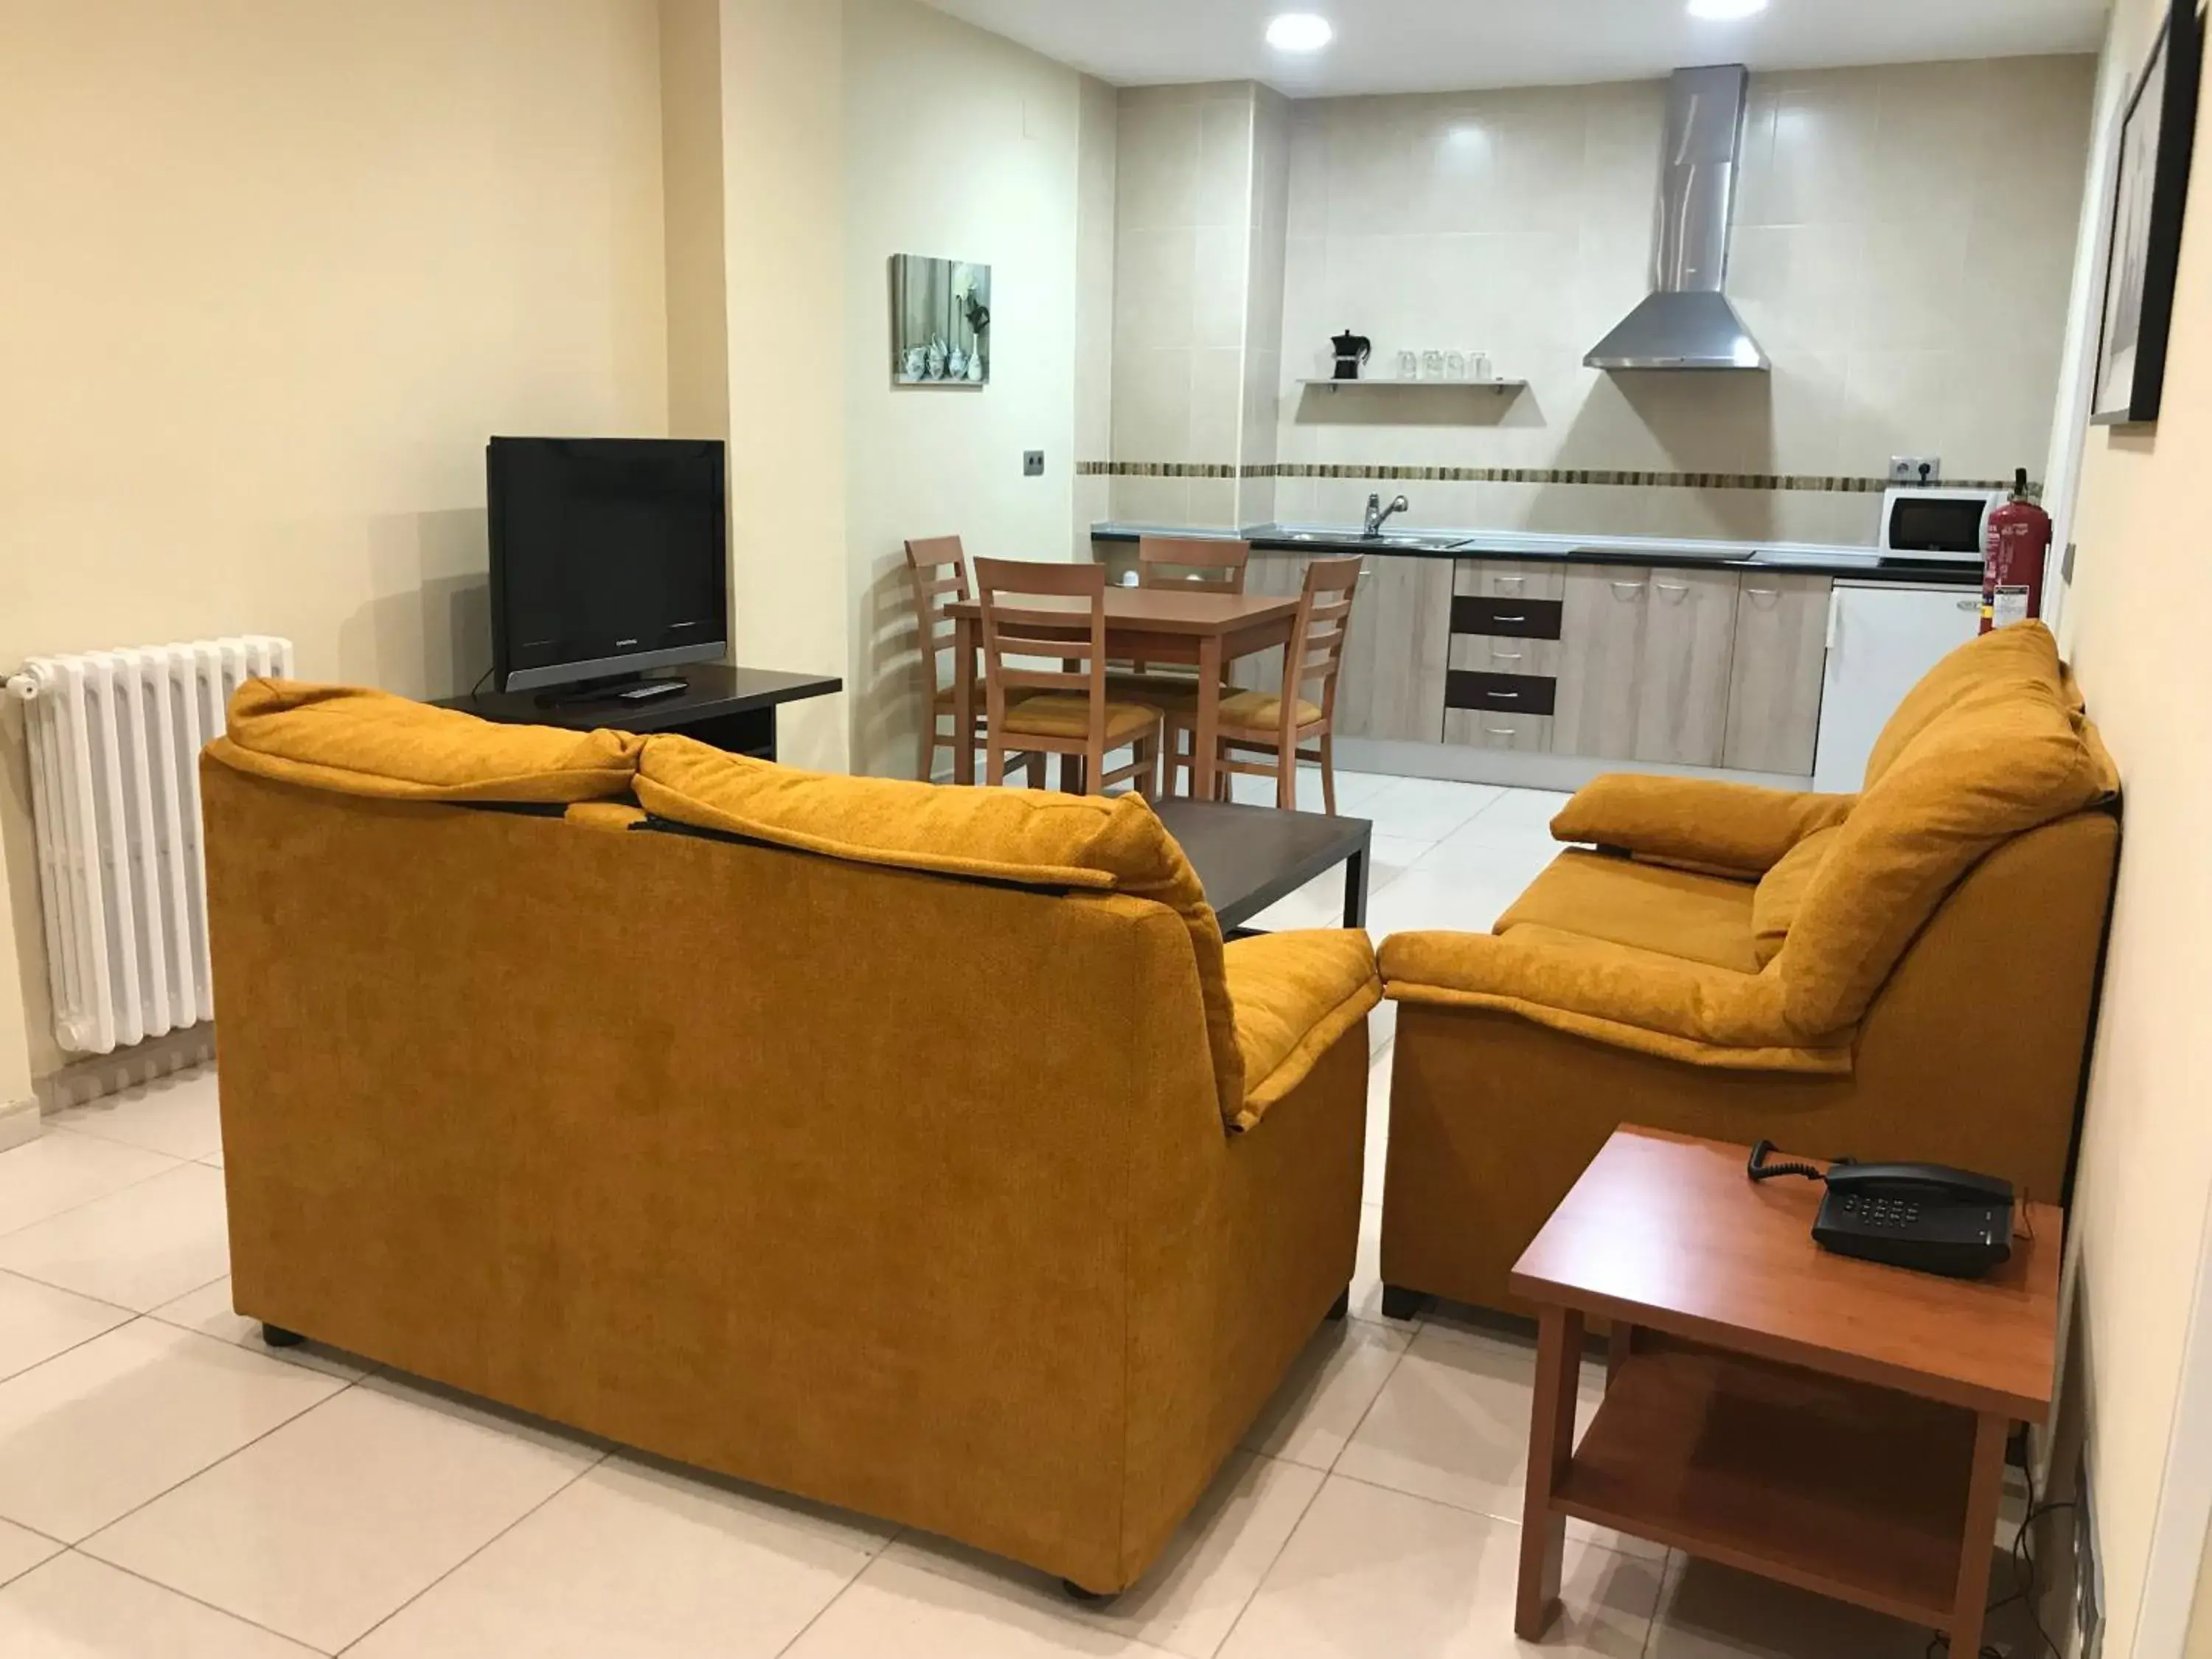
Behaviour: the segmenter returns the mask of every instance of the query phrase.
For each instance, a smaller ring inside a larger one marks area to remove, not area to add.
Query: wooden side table
[[[2011,1261],[1983,1281],[1948,1280],[1822,1252],[1809,1236],[1821,1190],[1814,1183],[1747,1182],[1748,1148],[1626,1127],[1610,1139],[1515,1267],[1511,1288],[1541,1310],[1516,1627],[1522,1638],[1540,1638],[1557,1612],[1565,1518],[1574,1516],[1945,1632],[1955,1656],[1979,1650],[2009,1428],[2047,1420],[2053,1390],[2062,1214],[2049,1205],[2021,1206]],[[1574,1442],[1577,1387],[1586,1316],[1613,1321],[1606,1396],[1578,1448]]]

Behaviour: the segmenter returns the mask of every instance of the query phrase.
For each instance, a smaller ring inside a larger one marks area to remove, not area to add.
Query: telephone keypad
[[[1869,1226],[1899,1228],[1913,1225],[1919,1220],[1920,1205],[1911,1200],[1853,1194],[1843,1199],[1843,1209]]]

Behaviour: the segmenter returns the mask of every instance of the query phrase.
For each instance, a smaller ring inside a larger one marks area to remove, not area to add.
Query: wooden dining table
[[[1194,740],[1192,795],[1200,800],[1212,799],[1217,774],[1219,699],[1226,665],[1289,643],[1300,604],[1298,599],[1109,586],[1105,594],[1107,652],[1115,660],[1196,665],[1199,701]],[[975,730],[975,684],[980,672],[981,605],[970,599],[945,607],[956,623],[953,731],[965,735]],[[1065,611],[1077,624],[1089,617],[1089,601],[1075,597],[1023,596],[1018,608],[1030,615]],[[967,740],[954,741],[954,782],[965,785],[975,782],[975,750]]]

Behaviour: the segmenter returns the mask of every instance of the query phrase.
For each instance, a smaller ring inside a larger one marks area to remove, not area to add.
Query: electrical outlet
[[[1024,477],[1038,477],[1045,475],[1045,453],[1040,450],[1025,451],[1024,459]]]
[[[1926,486],[1940,483],[1942,477],[1941,458],[1934,456],[1893,456],[1890,460],[1889,477],[1893,483],[1911,486]]]

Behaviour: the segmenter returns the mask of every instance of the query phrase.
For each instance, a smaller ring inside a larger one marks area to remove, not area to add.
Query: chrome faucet
[[[1384,526],[1392,517],[1410,510],[1410,503],[1403,494],[1397,495],[1387,509],[1383,507],[1379,494],[1370,495],[1364,519],[1363,535],[1370,538],[1379,538]]]

